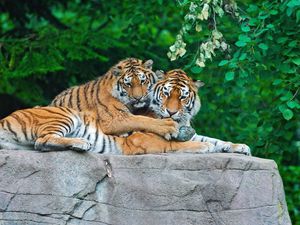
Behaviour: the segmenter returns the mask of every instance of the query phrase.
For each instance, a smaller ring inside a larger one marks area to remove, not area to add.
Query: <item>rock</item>
[[[274,161],[234,154],[191,154],[187,153],[179,154],[146,155],[132,156],[112,156],[89,153],[79,153],[70,151],[45,153],[30,151],[18,151],[0,150],[0,225],[47,225],[51,224],[74,225],[102,225],[106,224],[117,225],[291,225],[288,213],[281,179]]]
[[[181,126],[179,130],[178,135],[175,139],[175,140],[182,141],[188,141],[192,139],[196,132],[193,127],[187,126]]]

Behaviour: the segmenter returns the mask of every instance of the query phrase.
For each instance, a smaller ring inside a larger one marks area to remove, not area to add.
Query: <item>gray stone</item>
[[[90,153],[79,153],[70,151],[45,153],[30,151],[20,151],[0,150],[0,225],[42,225],[46,224],[79,225],[233,225],[291,225],[286,205],[282,182],[274,161],[241,155],[221,153],[213,154],[193,154],[189,153],[133,156],[105,155]]]
[[[192,139],[196,132],[193,127],[187,126],[181,126],[179,129],[179,131],[178,136],[173,140],[184,141],[188,141]]]

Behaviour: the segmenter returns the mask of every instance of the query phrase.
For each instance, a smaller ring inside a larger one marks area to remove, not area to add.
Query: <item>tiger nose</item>
[[[172,111],[167,109],[166,111],[167,111],[170,116],[172,116],[178,112],[176,111]]]
[[[141,100],[143,96],[133,96],[133,99],[137,101]]]

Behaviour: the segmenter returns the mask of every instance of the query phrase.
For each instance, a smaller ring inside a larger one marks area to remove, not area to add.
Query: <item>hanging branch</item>
[[[174,44],[170,46],[168,54],[167,54],[171,61],[177,60],[180,57],[184,56],[186,52],[186,44],[184,40],[184,36],[189,32],[193,31],[193,28],[196,32],[200,32],[207,26],[210,31],[209,38],[199,43],[199,47],[196,54],[194,63],[200,67],[205,67],[205,63],[208,59],[212,60],[216,50],[223,51],[229,50],[229,46],[226,42],[224,38],[222,33],[217,29],[217,23],[216,16],[220,18],[226,13],[239,19],[241,19],[237,11],[237,6],[235,2],[231,0],[226,1],[220,0],[199,0],[197,1],[191,1],[189,7],[189,11],[185,16],[183,25],[177,36]],[[179,2],[180,6],[184,4]]]

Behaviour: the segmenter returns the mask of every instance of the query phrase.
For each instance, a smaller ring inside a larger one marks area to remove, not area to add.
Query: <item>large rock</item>
[[[0,155],[0,225],[41,225],[46,224],[79,225],[102,225],[106,224],[121,225],[246,225],[287,225],[291,224],[287,210],[283,188],[281,179],[274,161],[233,154],[173,154],[129,156],[108,156],[90,153],[60,152],[43,153],[30,151],[11,151],[1,150]]]

